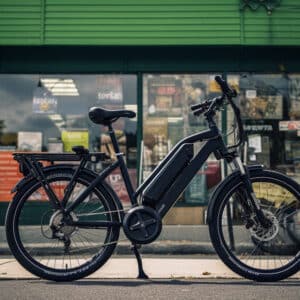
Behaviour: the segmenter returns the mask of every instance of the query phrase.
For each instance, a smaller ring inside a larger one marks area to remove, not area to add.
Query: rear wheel
[[[114,251],[118,240],[120,227],[114,226],[100,228],[81,228],[64,224],[63,212],[54,209],[40,182],[33,180],[16,193],[8,209],[6,220],[7,241],[13,254],[23,267],[39,277],[56,281],[68,281],[82,278],[94,272],[104,264]],[[73,221],[119,221],[119,215],[110,194],[102,187],[96,187],[89,195],[69,216]],[[72,168],[62,168],[58,171],[54,169],[46,174],[49,183],[57,197],[61,201],[65,192],[66,187],[70,181],[74,172]],[[88,186],[92,179],[89,175],[82,173],[76,180],[76,184],[66,206],[71,204],[82,191]]]
[[[300,250],[299,243],[295,243],[288,233],[286,218],[287,214],[290,219],[298,213],[300,206],[300,192],[299,185],[285,176],[276,172],[262,170],[250,173],[252,185],[260,206],[271,225],[267,229],[258,223],[253,210],[249,211],[240,196],[244,192],[243,184],[238,176],[225,185],[223,189],[218,193],[213,210],[213,216],[209,226],[211,239],[216,251],[225,264],[235,272],[246,278],[259,281],[274,281],[283,279],[288,277],[300,270]],[[299,231],[293,233],[299,236]],[[299,230],[299,227],[294,229]]]

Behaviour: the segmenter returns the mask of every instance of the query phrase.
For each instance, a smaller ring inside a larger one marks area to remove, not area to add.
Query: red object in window
[[[162,87],[158,87],[157,92],[158,95],[174,95],[176,92],[176,87],[174,86],[160,86]]]
[[[221,172],[220,163],[218,162],[208,162],[207,165],[207,167],[205,171],[207,182],[207,187],[208,189],[218,184],[221,180]]]
[[[117,169],[112,172],[108,177],[108,182],[121,200],[124,204],[126,203],[130,203],[130,199],[127,192],[126,188],[119,169]],[[128,172],[130,177],[131,183],[133,184],[134,190],[136,187],[136,169],[128,169]]]
[[[23,174],[19,172],[19,166],[18,162],[14,160],[12,154],[14,152],[6,151],[1,151],[0,154],[0,201],[10,201],[12,198],[11,190],[14,185],[23,177]]]

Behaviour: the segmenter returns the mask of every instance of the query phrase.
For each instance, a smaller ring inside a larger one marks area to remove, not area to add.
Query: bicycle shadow
[[[79,281],[69,282],[56,282],[44,281],[44,283],[51,285],[57,285],[64,286],[62,285],[75,286],[111,286],[130,287],[134,287],[148,285],[180,285],[184,286],[193,285],[219,285],[253,286],[268,286],[272,287],[276,286],[280,287],[299,286],[300,288],[300,281],[296,279],[294,280],[292,279],[284,281],[276,282],[256,282],[244,280],[216,279],[197,279],[199,280],[191,279],[129,279],[84,279]]]

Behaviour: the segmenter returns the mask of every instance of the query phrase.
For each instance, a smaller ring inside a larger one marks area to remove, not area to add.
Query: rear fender
[[[35,178],[32,174],[28,174],[28,175],[24,177],[11,189],[11,193],[13,193],[17,192],[32,181],[36,179]],[[58,165],[43,167],[43,170],[45,174],[50,171],[55,170],[57,170],[63,168],[74,168],[74,166],[65,164],[65,165]]]
[[[124,214],[124,210],[122,204],[120,200],[112,188],[103,180],[97,187],[102,193],[104,191],[107,195],[113,202],[115,207],[115,210],[118,211],[119,219],[123,221]],[[20,180],[12,189],[11,192],[14,193],[26,188],[26,186],[36,179],[32,175],[28,175]],[[70,168],[75,170],[78,166],[70,165],[56,165],[52,166],[45,167],[44,166],[43,171],[46,177],[48,173],[53,171],[62,172],[67,168],[70,169]],[[88,169],[82,169],[82,173],[87,176],[90,177],[91,181],[95,179],[98,175],[98,174]]]

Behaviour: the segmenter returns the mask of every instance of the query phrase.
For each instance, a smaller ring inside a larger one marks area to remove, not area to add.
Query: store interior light
[[[48,115],[49,119],[52,120],[55,125],[60,131],[65,127],[66,123],[62,116],[59,114],[52,114]]]
[[[73,79],[69,79],[51,78],[43,78],[38,82],[41,82],[45,88],[55,96],[79,96],[79,93],[75,83]]]
[[[183,117],[168,117],[168,122],[171,123],[175,123],[181,121],[183,121]]]
[[[125,104],[124,107],[124,109],[134,111],[136,114],[137,112],[137,105],[135,104]]]
[[[63,120],[62,116],[59,114],[53,114],[49,115],[49,118],[54,121],[59,121]]]

